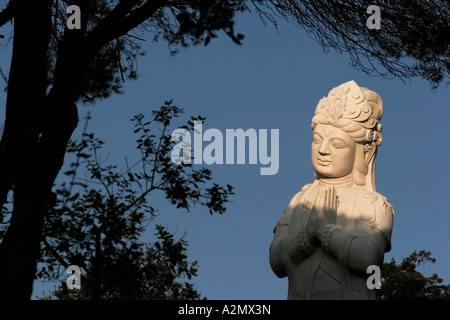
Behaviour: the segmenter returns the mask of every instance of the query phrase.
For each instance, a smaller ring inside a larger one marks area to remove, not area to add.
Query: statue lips
[[[317,159],[318,164],[322,166],[326,166],[330,165],[332,161],[330,160],[318,158]]]

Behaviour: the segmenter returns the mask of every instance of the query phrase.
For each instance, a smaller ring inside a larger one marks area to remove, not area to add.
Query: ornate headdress
[[[359,87],[355,81],[351,80],[338,86],[330,91],[327,97],[322,98],[317,105],[314,116],[312,120],[312,130],[319,124],[331,125],[344,131],[357,143],[364,145],[364,164],[359,163],[360,167],[359,178],[354,176],[355,182],[360,185],[364,185],[369,190],[376,192],[375,181],[375,167],[377,148],[382,142],[382,126],[380,121],[383,111],[383,104],[380,96],[375,92],[363,87]]]
[[[359,87],[355,81],[351,80],[334,88],[329,92],[328,96],[321,99],[318,104],[315,111],[315,115],[312,120],[312,128],[314,129],[317,124],[328,124],[339,128],[349,133],[356,142],[363,143],[370,143],[375,142],[377,146],[381,144],[382,140],[381,132],[382,128],[380,121],[383,110],[383,104],[381,98],[377,93],[366,88]]]

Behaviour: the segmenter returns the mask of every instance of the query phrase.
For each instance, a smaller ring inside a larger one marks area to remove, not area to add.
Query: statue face
[[[355,161],[356,144],[349,135],[340,129],[332,126],[319,124],[315,128],[313,132],[313,140],[311,154],[312,163],[317,173],[325,177],[334,178],[342,177],[352,173]]]

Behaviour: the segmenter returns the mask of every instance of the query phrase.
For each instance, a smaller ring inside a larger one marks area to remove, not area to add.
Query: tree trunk
[[[0,246],[0,299],[29,299],[31,295],[39,256],[42,237],[42,228],[54,181],[62,165],[68,141],[78,123],[78,114],[73,95],[67,99],[63,92],[52,90],[50,94],[46,95],[48,83],[47,77],[48,51],[50,28],[50,0],[40,1],[30,0],[24,2],[22,7],[15,14],[13,51],[8,90],[6,119],[4,132],[1,143],[0,154],[0,199],[2,206],[9,190],[13,187],[14,193],[13,202],[14,208],[9,226]],[[61,81],[71,77],[70,73],[61,77]]]
[[[125,1],[119,3],[111,16],[87,37],[86,30],[91,1],[87,0],[75,0],[71,3],[79,6],[83,13],[81,17],[81,30],[65,30],[64,36],[59,45],[51,92],[47,95],[48,82],[49,41],[52,30],[51,21],[51,0],[21,0],[18,8],[19,0],[12,0],[8,8],[14,11],[14,38],[12,59],[9,79],[4,132],[0,144],[0,206],[4,205],[9,191],[14,190],[12,217],[7,231],[0,244],[0,300],[11,299],[29,299],[31,295],[39,257],[43,225],[50,201],[53,184],[63,164],[68,141],[78,124],[78,112],[75,103],[80,97],[80,89],[84,74],[93,59],[108,42],[121,36],[144,21],[161,7],[164,1],[150,1],[126,15],[133,4]]]
[[[1,143],[0,166],[0,186],[2,205],[9,191],[14,183],[14,208],[9,228],[0,246],[0,299],[14,298],[29,299],[32,288],[36,265],[30,262],[39,252],[39,243],[35,244],[36,229],[41,223],[45,190],[41,188],[34,189],[39,182],[28,174],[37,167],[29,164],[37,155],[37,147],[40,130],[40,116],[46,93],[47,79],[48,48],[50,31],[50,0],[38,1],[29,0],[21,2],[22,6],[14,12],[14,39],[6,108],[6,118],[4,132]]]

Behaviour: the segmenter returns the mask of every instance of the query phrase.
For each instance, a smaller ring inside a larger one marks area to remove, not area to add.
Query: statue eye
[[[321,140],[319,136],[317,135],[313,135],[313,143],[317,144],[321,143]]]
[[[335,148],[343,148],[347,146],[343,141],[339,140],[335,140],[334,142],[333,140],[332,146]]]

